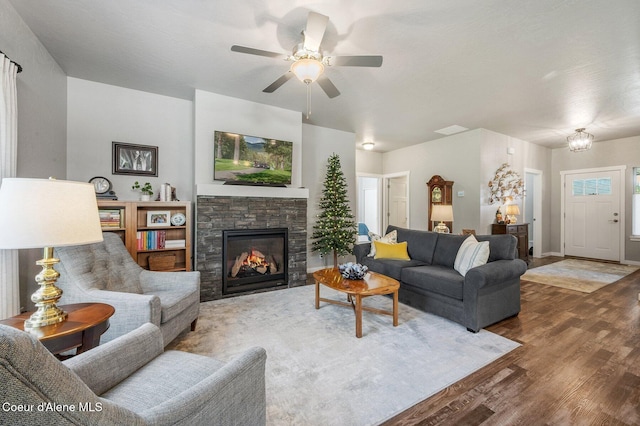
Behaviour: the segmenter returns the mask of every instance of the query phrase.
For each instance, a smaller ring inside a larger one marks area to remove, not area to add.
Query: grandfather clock
[[[429,217],[430,217],[432,210],[432,206],[437,204],[452,205],[452,188],[455,181],[446,181],[440,175],[435,175],[427,182],[428,190],[428,199]],[[434,227],[434,223],[429,219],[428,224],[428,230],[432,231]],[[445,222],[445,223],[452,231],[452,222]]]

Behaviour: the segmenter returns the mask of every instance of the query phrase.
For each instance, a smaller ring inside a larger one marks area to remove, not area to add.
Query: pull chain
[[[306,118],[309,119],[310,115],[310,85],[307,81],[306,85],[307,87],[307,113]]]

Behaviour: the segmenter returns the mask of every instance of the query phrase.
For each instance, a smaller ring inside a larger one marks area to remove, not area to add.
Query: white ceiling
[[[192,100],[194,88],[293,110],[306,111],[305,85],[294,78],[270,95],[261,91],[288,70],[289,62],[229,51],[233,44],[289,54],[300,40],[310,10],[330,16],[330,22],[321,47],[326,55],[384,55],[382,68],[332,67],[325,71],[342,94],[330,100],[317,85],[311,89],[311,124],[354,132],[359,143],[374,140],[377,151],[386,151],[443,137],[433,131],[455,124],[473,129],[481,127],[545,146],[562,147],[575,128],[584,127],[600,141],[640,135],[640,0],[333,0],[317,1],[211,0],[9,0],[68,76]]]

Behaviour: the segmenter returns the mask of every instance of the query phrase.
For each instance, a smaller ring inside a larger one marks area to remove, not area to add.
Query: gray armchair
[[[61,260],[56,269],[61,273],[56,285],[64,291],[59,304],[95,302],[107,303],[115,308],[115,314],[111,317],[109,330],[102,335],[101,342],[106,342],[132,331],[147,322],[160,326],[165,346],[189,326],[194,331],[199,313],[200,293],[200,272],[154,272],[143,269],[132,258],[121,239],[113,233],[105,232],[103,242],[88,245],[61,247],[55,249],[54,255]]]
[[[128,334],[63,362],[53,356],[31,335],[8,326],[0,325],[0,401],[4,404],[0,416],[0,423],[20,425],[68,425],[264,425],[266,421],[265,372],[266,352],[261,348],[251,348],[240,354],[226,364],[205,356],[177,351],[163,351],[162,333],[155,325],[146,324]]]

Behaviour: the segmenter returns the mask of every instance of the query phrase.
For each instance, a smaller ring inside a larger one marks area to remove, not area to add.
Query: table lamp
[[[518,221],[517,220],[516,216],[520,214],[519,208],[517,204],[508,204],[506,207],[506,213],[509,225],[510,224],[514,224]]]
[[[60,274],[52,267],[60,260],[53,257],[53,247],[95,243],[103,240],[94,187],[88,183],[50,179],[3,178],[0,190],[0,249],[15,249],[44,248],[43,258],[35,263],[43,268],[35,278],[40,287],[30,298],[38,308],[24,324],[25,330],[58,323],[66,320],[67,314],[55,305],[62,295],[62,290],[54,285]]]
[[[431,221],[439,221],[439,223],[434,229],[435,232],[444,233],[450,233],[449,229],[444,222],[453,222],[453,212],[452,205],[445,205],[437,204],[432,206]]]

